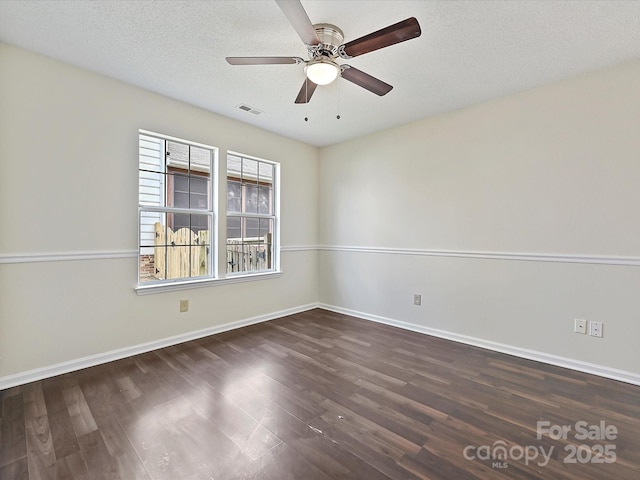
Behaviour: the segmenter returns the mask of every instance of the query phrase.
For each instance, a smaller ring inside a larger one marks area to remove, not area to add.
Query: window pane
[[[182,172],[177,172],[172,176],[173,180],[174,191],[187,192],[189,191],[189,179],[188,175],[186,171]]]
[[[264,240],[264,239],[267,234],[271,234],[273,231],[273,220],[271,219],[260,219],[259,222],[259,237]]]
[[[272,207],[271,194],[272,190],[270,187],[260,186],[258,189],[258,213],[263,214],[272,214]]]
[[[164,237],[160,237],[165,234],[162,225],[166,225],[166,213],[143,211],[140,214],[140,246],[144,254],[152,253],[148,248],[152,248],[159,243],[165,244]]]
[[[172,171],[166,175],[166,206],[171,207],[187,208],[187,197],[185,197],[188,191],[188,181],[186,176],[180,172]]]
[[[237,273],[262,271],[271,269],[271,247],[263,243],[245,242],[227,242],[227,273]]]
[[[160,139],[144,135],[140,135],[139,140],[139,204],[159,206],[163,205],[164,199],[164,174],[165,168],[164,157],[164,141]]]
[[[234,181],[227,181],[227,211],[234,213],[241,213],[241,183]]]
[[[260,236],[259,225],[259,218],[244,218],[243,220],[245,223],[245,231],[243,237],[246,240],[256,240]]]
[[[198,215],[183,213],[168,213],[167,216],[169,226],[173,232],[178,233],[182,229],[186,229],[193,233],[197,233],[203,230],[207,230],[209,227],[209,215]],[[188,245],[189,240],[184,240]],[[180,241],[184,238],[180,235]]]
[[[273,177],[274,165],[263,162],[259,162],[259,182],[262,184],[266,183],[271,184],[273,183]]]
[[[139,282],[145,282],[163,279],[165,274],[164,269],[166,253],[165,247],[167,242],[166,233],[166,214],[157,212],[142,211],[140,217],[140,246],[139,265],[140,273]]]
[[[209,209],[210,202],[209,187],[209,181],[208,177],[197,175],[192,175],[189,182],[190,200],[189,208],[202,209]]]
[[[140,266],[140,282],[159,280],[188,278],[209,275],[209,257],[211,250],[209,231],[210,216],[205,214],[201,215],[177,214],[166,213],[162,215],[158,222],[154,224],[154,234],[153,244],[147,240],[141,245]],[[173,224],[174,228],[165,225]]]
[[[211,154],[210,150],[199,147],[191,146],[190,155],[190,170],[198,172],[210,172],[211,158]]]
[[[145,205],[162,206],[164,202],[164,175],[160,173],[144,171],[139,171],[139,205]]]
[[[227,273],[249,272],[267,270],[272,268],[272,242],[273,220],[255,217],[229,217],[227,223]],[[232,237],[231,232],[237,235],[242,225],[244,232],[242,239]]]
[[[236,178],[237,180],[241,179],[242,169],[242,158],[237,156],[229,154],[227,158],[227,173],[228,177]]]
[[[166,171],[165,166],[164,141],[161,139],[140,134],[139,139],[139,167],[140,171],[146,171],[163,173]]]
[[[209,210],[211,201],[210,194],[210,181],[208,177],[199,175],[190,175],[183,171],[178,171],[173,169],[167,176],[168,188],[166,205],[170,207]]]
[[[243,182],[248,183],[257,183],[258,175],[258,161],[250,159],[244,158],[242,160],[242,178]]]
[[[249,213],[258,213],[258,187],[255,185],[245,185],[244,188],[244,212]]]
[[[173,167],[177,168],[181,168],[188,171],[189,169],[189,145],[168,140],[166,143],[167,155],[167,165]]]
[[[241,240],[242,236],[241,229],[241,218],[237,217],[227,217],[227,240]]]
[[[206,195],[208,192],[208,177],[197,175],[192,175],[190,185],[190,192],[193,194],[202,194]]]
[[[187,193],[183,192],[175,191],[172,201],[169,206],[172,206],[182,208],[189,208],[189,198]]]
[[[209,196],[205,194],[195,193],[191,193],[190,200],[190,208],[195,209],[208,209]]]

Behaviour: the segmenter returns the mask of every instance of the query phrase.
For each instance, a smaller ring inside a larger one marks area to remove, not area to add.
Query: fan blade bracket
[[[348,55],[345,51],[345,45],[340,45],[337,52],[340,57],[347,60],[354,58],[353,56]]]

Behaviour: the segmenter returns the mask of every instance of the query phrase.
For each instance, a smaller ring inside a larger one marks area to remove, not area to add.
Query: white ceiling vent
[[[265,112],[263,112],[248,105],[244,104],[241,104],[236,107],[244,111],[251,113],[255,115],[260,115]]]

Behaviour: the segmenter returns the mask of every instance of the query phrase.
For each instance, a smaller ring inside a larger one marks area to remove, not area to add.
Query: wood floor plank
[[[23,392],[25,417],[25,428],[27,440],[29,478],[36,480],[53,480],[57,478],[57,461],[53,445],[45,401],[41,382],[25,385]]]
[[[286,444],[282,444],[259,460],[258,466],[261,478],[268,480],[296,480],[301,479],[330,480],[330,477],[305,459],[295,454],[291,447]]]
[[[87,469],[87,466],[79,448],[78,450],[65,456],[61,459],[57,460],[56,465],[56,471],[58,480],[92,480]]]
[[[43,393],[47,407],[48,419],[55,453],[57,461],[59,461],[67,456],[79,451],[79,445],[64,398],[63,391],[62,378],[46,379],[42,385]]]
[[[79,379],[79,384],[101,437],[93,439],[93,448],[91,441],[80,439],[80,444],[83,451],[83,456],[90,455],[91,447],[114,468],[115,478],[150,479],[149,475],[119,422],[130,422],[137,417],[124,405],[126,400],[124,396],[119,396],[107,382],[99,382],[93,375]],[[89,469],[103,469],[98,465],[89,465]],[[119,416],[117,411],[129,411],[126,415]]]
[[[308,421],[318,416],[324,412],[324,409],[314,401],[300,394],[300,390],[294,389],[281,383],[267,375],[259,374],[245,380],[247,385],[260,392],[279,407],[304,421]]]
[[[154,479],[196,478],[201,475],[209,475],[215,478],[225,478],[221,475],[229,469],[250,464],[251,460],[243,454],[237,446],[185,397],[179,397],[150,409],[146,415],[135,423],[124,426],[126,432],[149,474]],[[231,465],[231,461],[236,462],[236,466]]]
[[[74,430],[77,437],[81,437],[97,430],[98,428],[91,412],[87,404],[83,393],[80,387],[75,384],[63,390],[63,394]]]
[[[25,419],[26,427],[29,468],[31,478],[38,479],[44,479],[55,478],[56,464],[56,458],[47,415],[29,416]]]
[[[331,425],[334,431],[339,430],[364,444],[368,444],[381,454],[397,460],[403,457],[406,453],[417,454],[420,450],[421,446],[373,421],[345,407],[326,398],[321,404],[328,410],[320,418],[327,424]]]
[[[333,440],[304,422],[272,404],[272,408],[259,410],[261,424],[273,431],[281,438],[285,444],[291,447],[295,455],[305,459],[331,478],[337,478],[377,480],[387,479],[387,476],[347,450],[342,448]]]
[[[1,405],[2,412],[0,422],[0,466],[15,464],[14,468],[19,470],[20,463],[16,463],[27,458],[27,449],[24,412],[23,393],[16,395],[4,396]]]
[[[15,480],[27,480],[31,477],[29,477],[28,461],[26,457],[24,457],[19,460],[0,466],[0,479]]]
[[[78,437],[82,456],[86,460],[88,473],[91,479],[100,480],[118,478],[124,478],[123,472],[118,472],[118,464],[114,461],[107,448],[100,432],[96,429]]]
[[[325,437],[330,438],[342,448],[350,452],[390,478],[397,479],[414,480],[420,477],[403,468],[400,464],[385,451],[385,446],[377,442],[370,441],[362,432],[352,431],[347,432],[342,428],[338,428],[333,424],[328,422],[323,418],[318,418],[312,422],[312,427],[321,432]]]
[[[223,433],[248,457],[252,460],[256,460],[264,454],[283,442],[278,437],[250,416],[234,402],[209,385],[204,385],[196,391],[191,392],[188,396],[189,400]]]

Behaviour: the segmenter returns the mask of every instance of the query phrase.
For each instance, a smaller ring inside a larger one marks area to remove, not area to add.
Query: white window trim
[[[168,283],[140,284],[134,289],[138,296],[167,292],[184,290],[219,285],[248,282],[278,278],[282,276],[283,272],[279,270],[277,271],[270,270],[260,272],[241,274],[236,274],[221,278],[205,278],[199,277],[193,280],[181,281],[180,280]]]

